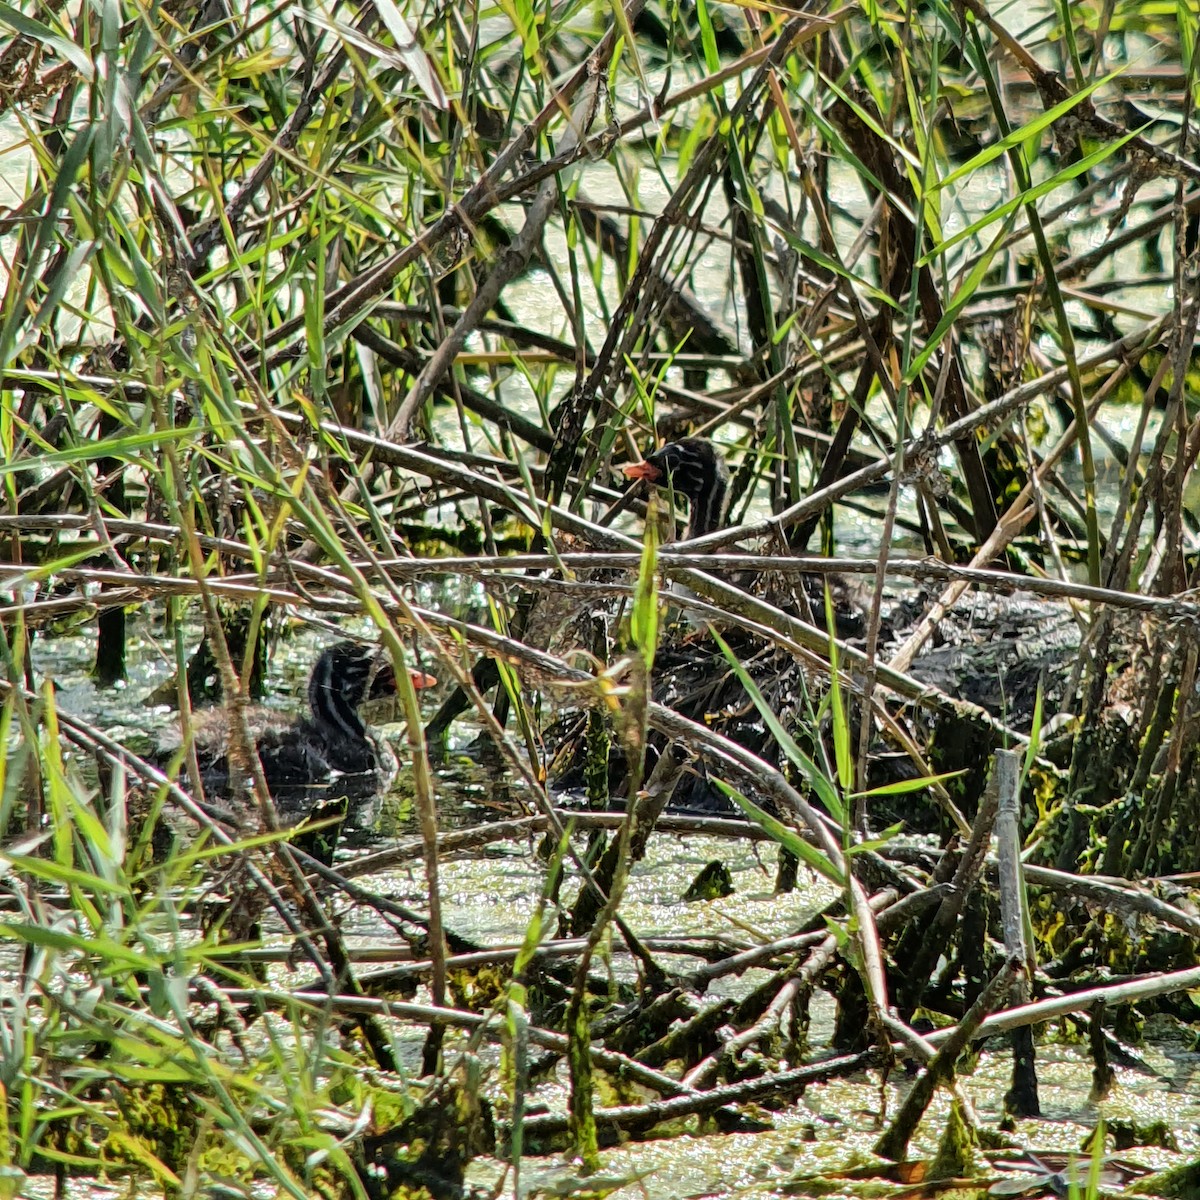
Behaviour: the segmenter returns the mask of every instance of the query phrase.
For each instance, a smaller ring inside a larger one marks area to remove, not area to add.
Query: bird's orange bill
[[[415,689],[429,688],[437,685],[438,681],[436,677],[418,670],[410,669],[409,674]]]
[[[645,480],[652,483],[657,482],[661,477],[661,472],[657,467],[648,461],[643,461],[639,463],[626,464],[621,469],[627,478],[637,480]]]

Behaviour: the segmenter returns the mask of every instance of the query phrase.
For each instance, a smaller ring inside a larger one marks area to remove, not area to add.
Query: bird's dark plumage
[[[304,812],[333,792],[353,798],[364,798],[383,790],[394,776],[397,764],[393,753],[368,730],[358,710],[366,701],[395,693],[395,680],[389,660],[379,649],[343,640],[324,650],[314,666],[308,684],[309,714],[291,723],[264,709],[251,712],[249,721],[268,788],[281,808]],[[202,783],[209,794],[221,797],[250,781],[233,779],[228,754],[228,726],[217,713],[217,721],[197,719],[196,750]],[[430,677],[412,674],[417,687],[434,682]]]

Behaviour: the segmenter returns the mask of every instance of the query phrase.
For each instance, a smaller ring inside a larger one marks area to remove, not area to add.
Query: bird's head
[[[646,481],[658,487],[669,487],[688,500],[691,508],[690,536],[699,536],[721,527],[724,520],[729,474],[721,454],[711,441],[697,437],[688,437],[665,445],[648,456],[640,463],[626,465],[623,470],[627,478]]]

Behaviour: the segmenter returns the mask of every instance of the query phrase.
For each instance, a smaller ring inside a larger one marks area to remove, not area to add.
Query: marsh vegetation
[[[666,2],[440,5],[25,0],[0,7],[0,702],[0,970],[0,1194],[90,1190],[102,1176],[180,1195],[798,1195],[956,1186],[977,1194],[1196,1193],[1195,1023],[1199,921],[1188,893],[1200,870],[1196,325],[1200,259],[1195,0],[860,2],[839,7]],[[698,481],[647,456],[688,436],[719,447]],[[300,740],[303,804],[285,803],[281,746]],[[335,660],[318,656],[345,637],[380,649]],[[249,707],[262,699],[289,715],[268,729]],[[358,707],[393,692],[390,717]]]

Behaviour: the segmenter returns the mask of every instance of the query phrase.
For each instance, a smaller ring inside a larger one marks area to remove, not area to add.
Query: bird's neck
[[[332,662],[322,660],[314,670],[309,689],[309,699],[314,722],[326,735],[342,737],[350,740],[363,741],[366,737],[365,726],[355,707],[333,680],[334,671]]]
[[[712,479],[711,484],[696,499],[691,501],[691,512],[685,535],[688,540],[704,536],[720,529],[725,525],[729,486],[728,479],[718,474]]]

